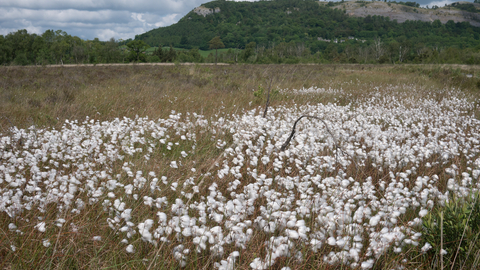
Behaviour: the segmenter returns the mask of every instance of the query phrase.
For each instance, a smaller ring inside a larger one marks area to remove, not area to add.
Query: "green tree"
[[[70,57],[75,63],[83,62],[85,58],[85,45],[83,40],[78,37],[75,36],[71,38],[69,51]]]
[[[6,36],[5,41],[7,47],[8,59],[9,62],[13,60],[17,59],[17,56],[21,55],[18,60],[24,65],[25,61],[29,62],[28,57],[31,52],[32,45],[34,41],[36,35],[32,35],[28,34],[27,30],[23,29],[14,33],[10,33]]]
[[[48,50],[47,45],[44,38],[41,36],[36,36],[32,45],[32,52],[34,56],[33,62],[36,64],[40,64],[43,65],[48,63]]]
[[[145,61],[145,57],[144,53],[150,46],[146,44],[143,40],[133,40],[129,42],[128,41],[127,46],[130,50],[130,60],[133,61],[139,61],[139,60],[143,62]]]
[[[23,53],[17,53],[16,58],[14,60],[14,64],[16,65],[20,65],[24,66],[29,64],[29,62],[27,58],[25,53],[21,52]]]
[[[162,49],[162,45],[159,45],[158,49],[154,51],[153,56],[157,56],[158,57],[160,62],[174,62],[178,57],[179,56],[176,51],[171,44],[168,50],[164,50]]]
[[[189,49],[187,48],[191,47],[187,44],[189,44],[188,39],[186,36],[182,36],[180,42],[181,47]]]
[[[55,63],[59,64],[58,63],[62,64],[64,63],[64,59],[68,49],[69,51],[70,47],[71,36],[69,35],[65,32],[61,30],[58,30],[54,32],[54,34],[53,41],[50,46],[50,49],[53,54],[55,62]]]
[[[251,42],[247,44],[243,53],[242,57],[245,62],[247,62],[248,58],[249,58],[254,55],[254,50],[256,46],[256,44],[255,42]]]
[[[177,56],[177,54],[174,48],[173,49],[173,45],[170,45],[170,47],[167,53],[166,54],[166,58],[165,56],[166,62],[174,62],[176,60]]]
[[[158,48],[154,51],[153,55],[158,57],[159,61],[160,62],[164,62],[165,57],[165,53],[164,52],[161,44],[159,44]]]
[[[5,39],[3,35],[0,35],[0,64],[3,64],[7,62],[7,45],[5,43]]]
[[[115,63],[120,61],[121,57],[119,47],[117,41],[112,37],[111,39],[103,44],[100,50],[100,54],[101,62],[106,63]]]
[[[215,37],[209,41],[209,48],[211,49],[215,49],[216,53],[215,54],[215,65],[217,65],[218,53],[218,49],[220,48],[224,48],[225,46],[223,42],[222,41],[219,36],[217,36]]]

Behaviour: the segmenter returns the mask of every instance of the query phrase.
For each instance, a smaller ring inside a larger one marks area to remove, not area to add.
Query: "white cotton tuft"
[[[131,244],[127,246],[126,249],[127,253],[134,253],[135,252],[134,249],[133,245]]]
[[[49,240],[48,239],[44,239],[42,243],[44,247],[49,247],[51,244]]]
[[[374,260],[372,259],[370,259],[364,262],[362,262],[361,267],[363,269],[368,269],[372,268],[374,264]]]
[[[432,245],[431,244],[427,242],[428,243],[424,243],[426,244],[421,248],[421,252],[424,253],[425,253],[432,248]]]
[[[428,214],[428,210],[424,209],[423,209],[419,212],[419,216],[422,217],[426,216]]]
[[[34,227],[39,231],[43,233],[43,231],[44,233],[46,229],[45,228],[45,222],[41,222]]]
[[[287,234],[289,238],[296,239],[300,238],[299,237],[299,235],[297,231],[293,230],[286,229]]]
[[[334,237],[331,237],[327,239],[327,243],[332,246],[335,246],[336,245],[336,241]]]
[[[375,216],[371,218],[370,221],[370,226],[374,227],[375,226],[377,225],[380,220],[380,216]]]

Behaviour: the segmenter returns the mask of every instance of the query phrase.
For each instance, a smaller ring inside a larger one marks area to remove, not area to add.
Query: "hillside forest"
[[[215,1],[204,4],[203,7],[210,9],[218,8],[222,11],[203,16],[191,11],[177,23],[171,26],[158,28],[125,41],[112,39],[108,41],[92,40],[84,40],[60,30],[48,30],[41,34],[28,33],[26,29],[0,36],[0,65],[11,65],[82,64],[144,62],[194,62],[259,63],[263,64],[274,63],[435,63],[480,64],[480,28],[471,25],[467,22],[457,22],[449,21],[443,25],[438,19],[432,22],[408,21],[401,23],[384,16],[351,17],[342,9],[341,2],[328,2],[325,6],[314,0],[275,0],[271,1],[247,2]],[[471,4],[452,4],[452,8],[456,8],[471,12],[480,12]],[[406,5],[421,9],[416,2],[388,2],[394,4]],[[222,46],[212,47],[211,40],[220,41]],[[215,49],[222,48],[218,53]]]

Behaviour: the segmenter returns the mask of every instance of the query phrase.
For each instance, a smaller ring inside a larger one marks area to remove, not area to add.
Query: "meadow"
[[[251,65],[205,66],[200,65],[59,67],[0,67],[0,268],[5,269],[408,269],[473,269],[480,264],[480,99],[480,68],[475,66],[359,65]]]

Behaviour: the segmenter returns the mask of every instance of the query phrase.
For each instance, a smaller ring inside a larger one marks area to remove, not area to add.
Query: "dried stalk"
[[[358,167],[356,162],[355,161],[352,156],[351,156],[339,146],[335,137],[324,120],[318,117],[309,115],[301,115],[295,122],[290,135],[280,149],[280,151],[285,151],[294,136],[297,123],[303,118],[313,118],[321,121],[324,125],[326,129],[329,134],[333,139],[336,150],[341,150],[342,152],[350,157],[354,163],[356,167]],[[337,152],[339,151],[336,151],[336,164],[337,162]]]
[[[268,89],[267,94],[267,99],[265,108],[263,116],[263,118],[266,118],[267,113],[270,99],[270,94],[271,86],[273,79],[274,78],[271,78]]]
[[[3,116],[1,117],[0,116],[0,120],[2,118],[4,118],[8,121],[11,126],[9,130],[9,128],[6,128],[4,129],[2,124],[0,123],[1,132],[5,132],[7,133],[11,132],[11,128],[14,128],[15,127],[13,123],[11,121],[7,116]]]

